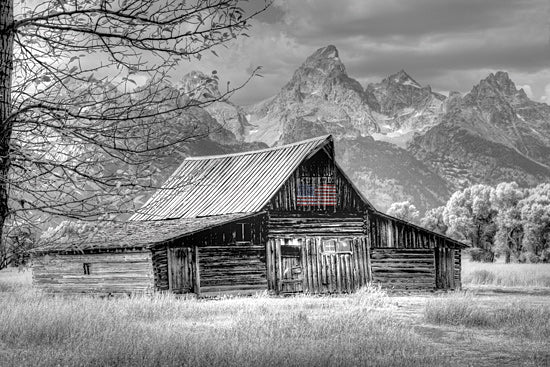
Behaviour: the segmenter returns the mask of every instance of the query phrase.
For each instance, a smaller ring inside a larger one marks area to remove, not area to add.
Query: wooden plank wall
[[[461,287],[460,272],[460,250],[456,249],[438,248],[435,251],[436,277],[436,285],[437,289],[458,289]]]
[[[242,292],[246,292],[267,290],[266,268],[265,257],[265,246],[211,246],[198,248],[198,257],[200,277],[200,291],[202,294],[212,292],[216,292],[227,293],[237,291]]]
[[[352,186],[335,165],[334,162],[324,150],[321,150],[300,166],[285,183],[278,193],[276,193],[270,202],[270,212],[276,211],[291,212],[327,212],[331,213],[338,212],[362,212],[367,209],[367,206],[359,196]],[[316,205],[298,206],[296,198],[298,186],[302,184],[315,185],[321,184],[328,177],[332,178],[333,182],[336,186],[337,196],[338,196],[337,205]]]
[[[150,251],[138,252],[101,253],[93,254],[52,254],[33,257],[33,285],[48,292],[79,293],[101,293],[108,294],[144,292],[152,292],[154,284],[154,277]],[[89,264],[89,274],[84,273],[84,264]]]
[[[285,293],[295,291],[302,291],[306,293],[350,293],[367,284],[370,275],[369,260],[369,249],[366,237],[352,237],[352,253],[322,253],[322,236],[305,236],[300,238],[269,238],[266,249],[268,288],[278,293]],[[292,290],[286,286],[286,278],[284,266],[284,251],[280,250],[285,246],[293,246],[299,249],[301,271],[297,280],[301,282],[301,287],[296,287]]]
[[[173,292],[179,294],[192,292],[194,289],[194,279],[196,272],[196,267],[194,248],[184,247],[186,248],[168,248],[168,266],[169,270],[168,274],[170,289]]]
[[[455,285],[455,289],[460,289],[462,288],[461,279],[461,250],[459,249],[455,249],[454,252],[454,273]]]
[[[435,278],[435,272],[434,251],[431,249],[409,249],[387,248],[375,248],[371,250],[371,261],[373,282],[381,284],[385,288],[400,290],[432,290],[436,287]]]
[[[155,290],[161,291],[165,291],[169,290],[168,264],[167,253],[167,247],[159,247],[152,249],[152,258],[154,273],[154,278]]]
[[[327,236],[340,235],[360,236],[364,234],[364,222],[363,217],[359,216],[325,217],[304,217],[300,215],[285,214],[280,216],[275,213],[269,217],[268,228],[269,236],[293,236],[316,235],[323,235]]]
[[[250,244],[259,245],[265,243],[266,239],[265,226],[266,228],[266,216],[257,216],[259,217],[248,218],[197,233],[180,239],[176,242],[157,247],[152,249],[155,280],[155,290],[169,291],[169,277],[167,252],[167,248],[185,248],[215,246],[228,246],[237,244],[244,245]]]
[[[447,239],[443,236],[408,223],[371,212],[369,212],[368,218],[371,241],[371,246],[375,248],[409,248],[413,249],[445,247],[446,248],[457,248],[457,245]]]

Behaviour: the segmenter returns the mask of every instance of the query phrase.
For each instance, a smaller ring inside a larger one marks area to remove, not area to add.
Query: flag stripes
[[[335,206],[337,203],[337,194],[336,185],[332,184],[323,184],[319,185],[299,185],[297,195],[297,205],[300,206],[318,205],[329,206]]]

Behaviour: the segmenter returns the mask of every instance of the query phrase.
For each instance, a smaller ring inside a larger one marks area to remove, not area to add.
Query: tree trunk
[[[10,142],[12,131],[13,122],[9,119],[12,111],[11,100],[11,95],[13,64],[13,46],[14,42],[13,15],[13,0],[0,0],[0,124],[1,122],[0,131],[0,259],[2,253],[6,253],[5,243],[3,233],[3,227],[9,213],[8,203],[9,185],[10,153]],[[0,269],[7,264],[0,264]]]

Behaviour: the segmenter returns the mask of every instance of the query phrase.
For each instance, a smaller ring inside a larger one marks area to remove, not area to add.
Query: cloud
[[[220,58],[204,57],[198,65],[203,71],[216,68],[223,79],[236,83],[245,79],[252,68],[261,65],[265,77],[251,82],[234,96],[235,102],[244,104],[253,103],[273,95],[291,78],[294,71],[316,49],[332,43],[336,46],[350,76],[364,84],[379,80],[403,68],[422,84],[430,84],[434,89],[466,91],[490,73],[500,70],[508,71],[516,83],[530,86],[534,98],[540,99],[550,74],[550,53],[549,32],[547,20],[550,8],[547,0],[417,0],[413,1],[393,0],[380,1],[374,0],[276,0],[274,6],[251,23],[250,37],[232,42],[227,49],[216,50]]]
[[[516,87],[523,89],[527,96],[531,99],[533,99],[534,96],[533,93],[531,86],[526,84],[527,85],[519,85]]]
[[[545,86],[544,95],[539,99],[544,102],[550,104],[550,83]]]

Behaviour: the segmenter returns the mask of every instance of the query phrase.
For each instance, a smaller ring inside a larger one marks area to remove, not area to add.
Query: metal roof
[[[265,214],[261,213],[240,213],[198,218],[189,218],[173,220],[132,222],[108,222],[98,223],[94,230],[88,231],[80,235],[72,234],[68,236],[55,236],[46,243],[41,244],[32,251],[36,253],[46,253],[70,251],[80,252],[101,249],[114,249],[147,248],[169,241],[173,241],[185,236],[245,218]]]
[[[328,144],[333,144],[332,137],[327,135],[291,144],[260,150],[224,155],[186,158],[180,166],[168,179],[161,189],[154,193],[141,209],[130,218],[131,221],[140,221],[161,220],[177,218],[188,218],[244,212],[256,212],[262,210],[269,201],[301,163]]]

